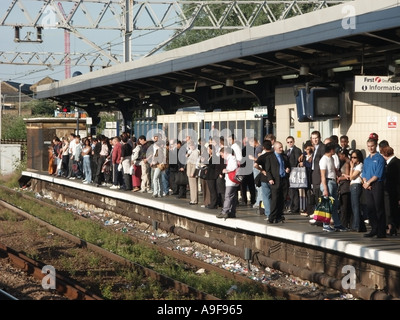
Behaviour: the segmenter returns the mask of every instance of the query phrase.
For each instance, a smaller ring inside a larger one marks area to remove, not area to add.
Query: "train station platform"
[[[215,216],[221,211],[201,207],[202,196],[199,196],[199,205],[189,205],[189,199],[177,199],[173,196],[167,196],[160,198],[152,198],[151,194],[129,191],[113,190],[108,187],[85,184],[80,180],[72,180],[50,176],[46,173],[42,174],[35,172],[24,171],[21,175],[35,181],[35,191],[50,192],[60,194],[66,190],[70,191],[71,196],[64,198],[73,201],[73,196],[84,192],[86,199],[92,199],[91,205],[97,202],[106,203],[110,206],[122,207],[127,212],[135,212],[162,221],[170,223],[195,233],[201,233],[203,237],[214,238],[234,247],[241,248],[247,247],[261,252],[266,256],[280,262],[287,263],[318,272],[340,278],[342,265],[353,265],[357,271],[357,281],[363,282],[363,286],[383,290],[395,297],[400,297],[400,236],[392,236],[385,238],[364,238],[363,233],[353,232],[323,232],[322,227],[314,226],[309,223],[310,218],[300,215],[285,215],[285,222],[278,224],[269,224],[251,206],[238,206],[236,218],[220,219]],[[122,206],[117,202],[123,202]]]

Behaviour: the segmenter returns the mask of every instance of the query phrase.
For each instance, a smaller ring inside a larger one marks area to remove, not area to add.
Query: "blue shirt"
[[[279,163],[280,167],[279,173],[281,177],[284,177],[286,174],[284,166],[284,162],[282,157],[281,154],[274,152],[276,156]]]
[[[370,179],[374,176],[378,177],[378,181],[383,181],[384,179],[384,170],[386,163],[386,162],[383,157],[380,153],[376,153],[371,157],[369,156],[364,159],[362,175],[363,179],[364,177],[367,181]]]

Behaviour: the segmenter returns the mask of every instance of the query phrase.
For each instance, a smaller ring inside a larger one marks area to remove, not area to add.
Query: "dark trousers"
[[[316,185],[311,186],[313,187],[313,191],[315,200],[315,204],[317,204],[319,201],[319,199],[322,195],[322,193],[320,189],[320,184]],[[315,206],[314,207],[315,209]]]
[[[248,201],[247,196],[247,190],[249,190],[250,194],[250,201],[251,205],[256,203],[256,191],[255,186],[254,177],[253,173],[250,174],[245,176],[240,186],[241,192],[241,196],[242,200],[246,205]]]
[[[217,208],[218,206],[217,200],[218,202],[217,191],[216,180],[214,179],[212,180],[206,180],[210,194],[210,200],[209,207],[213,208]]]
[[[171,171],[170,169],[169,183],[170,181],[170,187],[172,190],[172,194],[176,195],[179,194],[178,186],[175,182],[175,177],[177,173],[177,171]]]
[[[225,179],[223,178],[218,177],[216,181],[217,195],[217,203],[219,207],[223,207],[224,202],[225,198],[225,190],[226,188],[225,183]]]
[[[113,176],[112,181],[113,185],[118,185],[123,186],[124,183],[122,175],[122,171],[118,171],[118,168],[119,164],[112,164]]]
[[[74,161],[71,154],[69,154],[68,157],[69,157],[68,164],[68,169],[67,178],[73,177],[72,176],[73,171],[72,169],[73,161]]]
[[[289,185],[289,181],[287,177],[285,177],[280,180],[279,186],[274,185],[270,185],[271,195],[270,204],[270,208],[271,212],[269,216],[269,221],[272,222],[278,220],[278,221],[282,219],[284,207],[286,196],[288,193]]]
[[[391,224],[393,228],[397,228],[400,227],[400,207],[397,198],[397,191],[394,187],[393,190],[385,190],[384,193],[384,201],[386,216],[386,223],[387,225]]]
[[[98,163],[99,159],[99,155],[93,155],[91,163],[92,179],[94,180],[97,170]]]
[[[186,198],[187,189],[187,185],[178,185],[178,197],[181,198]]]
[[[340,205],[340,217],[341,223],[344,227],[349,228],[353,227],[352,226],[352,217],[353,217],[351,205],[351,197],[350,193],[345,192],[347,193],[342,193],[339,195]]]
[[[106,157],[105,156],[101,156],[98,158],[96,170],[95,177],[94,181],[95,183],[100,185],[105,179],[104,180],[104,175],[102,171],[102,167],[106,159]]]
[[[123,174],[123,181],[124,181],[123,185],[123,189],[127,191],[133,190],[132,189],[132,176],[129,174]]]
[[[384,204],[384,195],[383,182],[379,181],[375,181],[371,186],[371,190],[364,189],[365,194],[365,198],[367,209],[369,221],[372,229],[371,232],[372,234],[381,235],[386,235],[386,220]]]
[[[68,176],[69,168],[69,162],[70,156],[68,155],[63,155],[62,158],[62,174],[65,178],[66,177]]]
[[[300,210],[300,202],[299,193],[299,189],[295,188],[289,188],[288,194],[290,199],[290,203],[289,208],[292,212],[299,212]]]

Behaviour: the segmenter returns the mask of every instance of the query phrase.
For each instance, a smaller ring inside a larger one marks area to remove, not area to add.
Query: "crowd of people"
[[[187,136],[184,141],[169,139],[156,133],[150,141],[145,136],[131,137],[128,132],[112,138],[104,136],[82,138],[72,133],[61,140],[55,136],[49,149],[49,174],[70,179],[82,179],[84,183],[132,192],[151,193],[153,198],[157,198],[174,195],[177,199],[189,198],[189,205],[200,205],[206,209],[217,210],[216,218],[235,218],[238,205],[251,206],[265,217],[266,223],[271,224],[284,222],[286,214],[300,214],[311,217],[310,224],[320,224],[312,216],[320,197],[333,197],[332,222],[322,224],[322,230],[327,232],[342,231],[365,232],[364,236],[382,238],[388,235],[396,235],[400,225],[400,161],[394,154],[394,150],[385,139],[379,142],[377,133],[371,133],[366,142],[367,153],[364,157],[360,149],[351,150],[347,136],[331,136],[322,142],[320,132],[315,130],[308,141],[299,149],[293,136],[286,137],[286,147],[271,134],[266,135],[262,142],[254,137],[238,139],[233,135],[222,137],[210,137],[208,141]],[[306,174],[306,185],[300,188],[292,186],[289,177],[295,167],[304,167]],[[369,222],[371,230],[368,234],[365,221]]]

